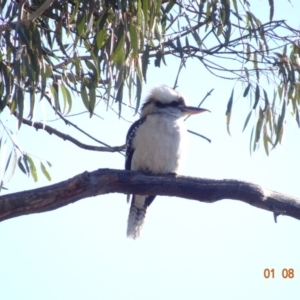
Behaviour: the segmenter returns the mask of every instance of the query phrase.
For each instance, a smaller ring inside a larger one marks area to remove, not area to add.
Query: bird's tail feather
[[[129,213],[127,229],[127,237],[135,239],[139,237],[143,226],[146,215],[147,208],[146,197],[148,196],[133,195],[130,209]]]
[[[133,195],[132,198],[131,205],[129,213],[127,231],[127,237],[135,239],[139,237],[144,223],[148,206],[152,203],[156,196],[154,195],[150,195],[146,196],[142,195]]]

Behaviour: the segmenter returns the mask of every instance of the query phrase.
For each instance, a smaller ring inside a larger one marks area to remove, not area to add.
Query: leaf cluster
[[[31,175],[34,181],[38,181],[38,172],[36,167],[37,161],[39,164],[40,170],[47,180],[51,181],[51,177],[48,171],[46,165],[51,168],[52,164],[48,161],[44,161],[38,158],[34,158],[24,151],[19,144],[17,138],[9,128],[7,128],[0,120],[0,151],[1,155],[0,166],[0,191],[7,188],[5,187],[11,179],[14,173],[17,165],[26,176]]]
[[[273,0],[263,3],[269,7],[269,14],[264,22],[258,18],[247,0],[209,0],[197,1],[187,0],[171,1],[129,0],[125,1],[107,0],[90,0],[86,1],[72,0],[19,0],[11,1],[3,0],[0,4],[0,32],[1,36],[0,51],[0,113],[8,108],[18,121],[18,126],[33,119],[35,108],[44,99],[50,110],[54,110],[61,118],[69,114],[74,106],[74,99],[81,99],[82,109],[88,111],[90,116],[94,115],[99,101],[104,101],[109,108],[117,104],[117,112],[121,117],[124,94],[134,105],[134,111],[138,112],[143,85],[146,81],[150,63],[156,67],[166,65],[168,56],[178,58],[179,69],[174,86],[176,87],[182,67],[191,59],[198,63],[203,73],[206,71],[218,77],[241,83],[244,88],[244,95],[250,102],[251,108],[245,120],[244,129],[252,122],[251,150],[256,150],[262,139],[267,153],[281,141],[286,120],[286,112],[289,108],[300,127],[299,109],[300,97],[299,85],[300,63],[299,56],[300,48],[298,31],[290,26],[283,20],[273,20],[275,5]],[[226,109],[228,133],[234,105],[233,91]],[[22,161],[25,156],[20,156],[17,161]],[[266,83],[270,85],[270,89],[265,88]]]

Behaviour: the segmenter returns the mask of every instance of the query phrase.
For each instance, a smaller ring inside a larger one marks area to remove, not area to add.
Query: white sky
[[[142,236],[138,241],[128,240],[125,235],[129,207],[123,194],[113,194],[83,200],[55,211],[11,219],[0,224],[0,298],[5,300],[28,299],[58,300],[97,299],[175,299],[245,299],[299,299],[300,281],[300,244],[299,240],[300,222],[292,218],[280,216],[276,225],[271,213],[250,206],[238,201],[225,200],[211,205],[172,197],[157,197],[149,209]],[[300,144],[299,131],[292,119],[288,118],[283,146],[276,148],[268,158],[262,149],[250,156],[249,151],[250,127],[242,134],[241,129],[248,112],[249,104],[247,99],[241,97],[234,104],[231,129],[232,137],[227,135],[225,121],[226,105],[234,83],[212,77],[195,61],[190,61],[180,78],[178,90],[189,99],[189,103],[196,105],[211,88],[216,89],[203,106],[213,112],[189,118],[187,127],[212,139],[211,144],[195,136],[190,136],[190,151],[182,175],[220,179],[225,178],[247,180],[288,195],[299,197],[299,177],[298,173]],[[35,133],[33,129],[24,125],[18,137],[20,143],[28,153],[49,160],[53,165],[50,171],[54,183],[70,178],[86,170],[90,171],[100,168],[124,169],[124,158],[119,154],[95,153],[76,148],[70,143],[40,131]],[[97,138],[112,145],[123,145],[130,123],[118,119],[117,115],[103,111],[102,116],[105,120],[84,115],[72,121]],[[156,68],[152,67],[148,74],[148,82],[144,89],[144,94],[152,87],[163,84],[172,86],[177,72],[177,67],[167,58],[168,67]],[[7,188],[12,192],[35,188],[50,184],[39,171],[39,180],[36,184],[18,171]],[[293,8],[285,1],[275,1],[275,19],[291,18],[294,24],[299,24],[300,3],[295,2]],[[59,129],[74,136],[83,142],[93,143],[70,128]],[[281,273],[284,268],[294,268],[294,279],[283,279]],[[267,268],[275,268],[275,279],[265,279],[262,272]],[[123,110],[123,116],[132,122],[136,119],[130,110]],[[252,1],[257,6],[265,1]],[[48,123],[58,129],[58,123]]]

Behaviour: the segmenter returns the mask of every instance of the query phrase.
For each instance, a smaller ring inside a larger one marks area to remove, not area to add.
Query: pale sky
[[[219,299],[238,300],[263,299],[268,300],[299,299],[300,285],[300,222],[290,217],[279,216],[277,225],[273,219],[273,214],[238,201],[226,200],[212,204],[208,204],[172,197],[157,197],[149,209],[141,238],[135,242],[126,238],[126,225],[129,208],[124,194],[113,194],[90,198],[51,212],[19,217],[0,223],[0,298],[7,300],[130,299],[154,300],[167,299]],[[187,120],[188,128],[211,138],[212,144],[190,134],[189,152],[182,175],[218,179],[240,179],[259,184],[266,188],[292,196],[299,197],[299,167],[300,132],[292,118],[287,119],[283,146],[278,147],[267,157],[262,148],[253,154],[249,154],[250,126],[245,132],[241,133],[249,108],[249,99],[236,97],[233,110],[231,129],[232,137],[227,134],[225,120],[226,107],[234,82],[220,80],[208,74],[201,65],[191,60],[180,77],[178,90],[187,97],[190,105],[197,105],[209,90],[214,89],[212,96],[208,98],[203,106],[213,112],[192,117]],[[99,168],[124,169],[124,157],[116,153],[112,154],[86,151],[47,133],[24,126],[18,136],[19,143],[30,155],[50,161],[54,165],[49,170],[53,179],[50,184],[39,171],[39,181],[35,183],[17,170],[8,187],[10,193],[44,186],[65,180],[85,171],[92,171]],[[87,114],[70,120],[95,137],[111,145],[123,145],[130,124],[104,109],[101,114],[104,120],[94,117],[90,120]],[[168,67],[157,68],[151,67],[143,95],[153,87],[163,84],[173,86],[178,67],[167,57]],[[289,18],[299,27],[300,2],[294,1],[294,9],[285,1],[275,1],[275,19]],[[71,128],[59,126],[61,122],[52,122],[48,124],[87,143],[92,144],[88,139]],[[282,276],[282,269],[294,269],[295,278],[285,280]],[[123,109],[123,117],[132,122],[138,118],[128,109]],[[267,268],[275,270],[275,279],[264,279],[263,272]],[[2,121],[12,125],[13,117],[1,116]],[[81,100],[77,99],[76,110],[80,111]],[[260,5],[264,1],[253,1],[253,6]]]

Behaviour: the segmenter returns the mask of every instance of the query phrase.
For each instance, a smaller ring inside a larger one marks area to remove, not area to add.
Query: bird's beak
[[[209,110],[201,108],[188,106],[185,106],[181,107],[182,112],[187,115],[192,115],[201,113],[206,111],[209,112],[210,112]]]

